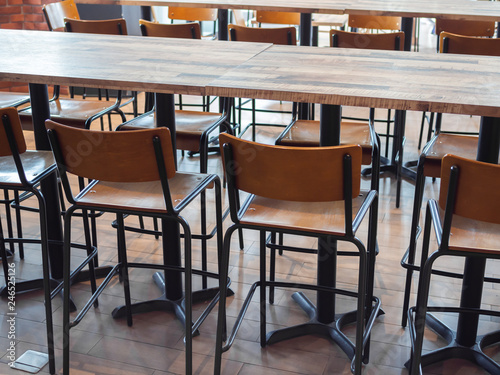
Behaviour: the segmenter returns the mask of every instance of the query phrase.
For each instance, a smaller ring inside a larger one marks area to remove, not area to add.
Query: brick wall
[[[42,5],[53,2],[55,0],[0,0],[0,28],[5,29],[43,30],[48,30],[42,11]],[[16,84],[8,82],[0,82],[0,90],[7,91],[11,91],[28,92],[28,86],[25,84]]]

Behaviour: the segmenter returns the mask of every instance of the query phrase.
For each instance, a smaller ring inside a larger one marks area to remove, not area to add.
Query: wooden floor
[[[116,278],[104,292],[98,308],[92,308],[82,322],[71,331],[71,374],[182,374],[184,370],[183,328],[172,313],[156,312],[135,315],[132,328],[122,320],[113,320],[110,314],[115,307],[123,303],[123,288]],[[381,299],[385,314],[378,318],[373,329],[370,362],[364,369],[364,373],[386,375],[405,374],[404,364],[409,356],[409,332],[401,327],[401,319],[405,271],[400,265],[400,260],[408,245],[414,187],[411,181],[403,180],[401,208],[395,208],[395,177],[385,173],[380,180],[380,202],[378,237],[380,252],[377,258],[375,281],[375,295]],[[349,361],[337,346],[325,338],[314,335],[297,338],[263,348],[259,345],[259,323],[258,302],[256,298],[251,305],[233,347],[223,355],[223,373],[233,375],[350,374]],[[46,352],[45,323],[42,292],[37,291],[16,295],[16,356],[28,350]],[[230,275],[235,296],[228,299],[228,322],[233,322],[250,286],[258,277],[258,233],[244,232],[245,248],[239,251],[236,236],[231,250]],[[286,253],[278,259],[277,278],[289,281],[314,282],[316,271],[316,255]],[[200,335],[194,339],[194,368],[196,374],[212,374],[216,319],[212,313],[200,329]],[[291,298],[292,290],[278,290],[275,304],[268,308],[268,329],[304,322],[308,319]],[[161,262],[161,241],[150,236],[127,233],[129,260]],[[116,232],[111,226],[112,216],[106,215],[98,219],[99,254],[102,264],[112,264],[117,261]],[[14,257],[17,281],[41,276],[41,258],[37,245],[28,246],[24,260],[20,260],[17,251]],[[137,301],[159,297],[159,293],[151,278],[153,271],[133,269],[131,273],[132,298]],[[461,282],[434,276],[430,299],[457,305],[460,296]],[[19,372],[8,367],[7,351],[8,345],[7,299],[3,299],[0,305],[0,374],[15,374]],[[429,374],[480,374],[485,373],[464,360],[451,360],[425,369]],[[418,154],[417,145],[421,113],[410,112],[407,119],[405,160],[415,159]],[[338,259],[338,285],[352,291],[356,288],[356,258]],[[62,364],[61,299],[57,298],[52,302],[56,336],[56,355],[57,369],[61,373]],[[478,118],[448,115],[444,117],[444,128],[478,130]],[[499,309],[499,286],[486,283],[484,288],[483,303],[485,308]],[[78,306],[82,305],[91,292],[87,283],[72,286],[72,294]],[[25,235],[37,236],[39,229],[34,214],[23,213]],[[428,330],[424,350],[430,350],[444,345],[444,341]],[[194,170],[198,169],[198,157],[179,157],[180,169]],[[499,329],[499,319],[481,318],[480,333]],[[259,141],[271,143],[279,130],[264,128],[259,131]],[[289,115],[270,114],[259,120],[286,124]],[[215,243],[212,239],[209,243],[209,268],[216,271]],[[436,197],[439,184],[428,181],[425,198]],[[338,309],[345,312],[354,307],[353,302],[338,297]],[[221,173],[219,156],[210,157],[210,172]],[[76,219],[72,235],[74,241],[82,241],[83,231]],[[461,269],[461,261],[443,261],[438,264],[451,269]],[[499,275],[497,261],[487,264],[487,275]],[[286,240],[315,248],[315,241],[292,238]],[[200,264],[200,245],[195,241],[194,254],[196,265]],[[451,325],[456,325],[456,318],[451,315],[439,315]],[[367,111],[346,108],[345,113],[351,112],[364,115]],[[498,358],[498,350],[494,347],[487,352]],[[358,234],[365,241],[366,230],[363,226]],[[199,228],[195,216],[191,222],[192,228]],[[136,224],[136,218],[127,218],[128,223]],[[198,312],[205,308],[203,304],[195,307]],[[354,331],[347,327],[346,331],[351,337]],[[379,111],[377,117],[385,115],[385,111]],[[370,180],[363,180],[363,185],[368,186]],[[48,373],[47,365],[40,373]],[[260,104],[276,107],[275,103]],[[74,254],[75,264],[80,256]],[[5,219],[3,206],[1,216]]]

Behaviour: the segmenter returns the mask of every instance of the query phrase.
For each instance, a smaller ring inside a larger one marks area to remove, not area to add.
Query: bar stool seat
[[[92,100],[77,100],[73,99],[57,98],[57,99],[49,101],[49,104],[51,119],[62,123],[66,125],[81,128],[88,128],[91,122],[101,116],[103,112],[107,113],[115,106],[116,102],[103,100],[98,101]],[[32,114],[31,107],[29,107],[19,113],[24,130],[33,130],[32,119]]]
[[[193,111],[183,110],[175,110],[176,136],[176,148],[189,151],[199,152],[202,146],[200,144],[205,132],[210,131],[224,120],[226,116],[222,113]],[[153,111],[129,121],[119,126],[117,130],[151,129],[156,127],[155,112]]]
[[[88,206],[105,209],[122,209],[126,207],[127,210],[154,213],[163,213],[167,211],[165,204],[163,190],[160,182],[156,181],[125,183],[115,183],[102,181],[91,189],[80,196],[79,202]],[[199,174],[192,174],[184,172],[177,174],[169,180],[169,186],[171,190],[171,196],[174,201],[184,200],[190,192],[190,188],[199,184],[204,180]]]
[[[308,147],[318,147],[320,136],[320,125],[319,121],[309,120],[297,120],[288,128],[283,132],[276,144],[285,146]],[[362,165],[370,165],[372,161],[372,146],[369,123],[363,122],[354,122],[342,121],[341,126],[341,133],[340,137],[342,145],[353,144],[359,144],[362,148]]]
[[[427,144],[423,152],[426,156],[424,167],[424,172],[425,176],[434,177],[440,177],[442,158],[447,154],[451,154],[460,155],[468,159],[474,160],[476,158],[478,142],[478,138],[473,136],[454,135],[443,133],[439,133]]]
[[[241,225],[255,225],[266,223],[268,227],[286,230],[293,230],[317,233],[328,235],[345,235],[345,225],[344,202],[339,201],[331,202],[298,202],[277,200],[256,196],[249,206],[247,211],[240,221]],[[365,191],[361,191],[359,195],[352,200],[352,206],[353,212],[359,212],[367,194]],[[326,216],[329,220],[324,220]]]

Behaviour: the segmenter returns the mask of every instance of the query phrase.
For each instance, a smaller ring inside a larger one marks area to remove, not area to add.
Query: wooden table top
[[[500,2],[490,1],[450,0],[363,0],[359,1],[350,1],[348,6],[344,9],[346,14],[360,14],[383,15],[407,17],[424,17],[429,18],[440,17],[450,19],[465,20],[481,20],[498,21],[500,18]]]
[[[105,4],[151,6],[175,6],[230,9],[270,10],[309,13],[350,14],[362,14],[385,15],[408,17],[434,17],[438,16],[450,19],[493,20],[500,20],[500,2],[488,1],[453,0],[339,0],[273,0],[269,1],[263,0],[76,0],[77,3],[92,4]]]
[[[183,94],[204,95],[206,85],[232,68],[237,66],[271,45],[269,44],[252,43],[246,44],[223,41],[100,35],[94,34],[61,33],[37,31],[0,30],[0,39],[3,43],[0,53],[0,81],[14,81],[34,83],[70,85],[76,86]]]
[[[477,115],[500,117],[500,58],[444,54],[423,54],[415,52],[285,46],[273,46],[212,82],[207,89],[207,95],[253,98],[354,106],[411,110]]]

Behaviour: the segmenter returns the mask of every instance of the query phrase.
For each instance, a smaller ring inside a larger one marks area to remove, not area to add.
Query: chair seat
[[[440,177],[441,169],[441,159],[447,154],[451,154],[475,160],[477,155],[478,137],[450,134],[445,134],[441,133],[433,137],[433,138],[429,143],[430,146],[423,151],[426,153],[426,160],[424,166],[424,175],[431,177]]]
[[[176,134],[176,146],[178,149],[198,152],[200,148],[200,139],[203,133],[216,123],[221,120],[222,114],[220,113],[193,111],[177,110],[175,112]],[[155,112],[135,118],[120,127],[121,130],[149,129],[155,127]]]
[[[458,215],[454,215],[452,221],[451,233],[449,243],[449,249],[453,251],[469,251],[487,254],[500,254],[500,250],[499,246],[500,242],[500,225],[466,218]],[[442,221],[444,217],[444,210],[440,209],[440,215]]]
[[[51,119],[58,122],[71,126],[79,128],[85,128],[85,123],[87,119],[104,110],[116,104],[114,101],[106,101],[71,99],[58,99],[49,102]],[[20,111],[19,113],[22,124],[24,130],[33,130],[31,106],[25,110]]]
[[[128,211],[133,211],[157,213],[167,213],[165,205],[163,191],[160,181],[125,183],[105,182],[101,181],[94,186],[87,193],[77,199],[77,203],[88,206],[92,206],[108,209],[125,209]],[[178,172],[173,178],[169,179],[169,184],[172,201],[174,205],[185,199],[188,193],[204,179],[206,175],[195,173],[182,173]]]
[[[34,181],[46,171],[50,169],[55,169],[55,164],[52,152],[50,151],[34,151],[28,150],[20,155],[21,160],[27,180],[30,182]],[[22,186],[17,169],[12,156],[0,157],[0,185],[11,186],[13,187],[18,186]]]
[[[28,101],[29,99],[29,95],[25,93],[0,92],[0,108],[15,106],[19,103],[24,101]]]
[[[270,199],[256,196],[239,222],[244,225],[264,225],[268,227],[285,230],[298,230],[329,235],[345,235],[345,226],[344,205],[344,201],[328,202],[296,202]],[[362,204],[368,192],[362,191],[360,195],[353,200],[353,217],[355,216]]]
[[[297,120],[282,137],[278,144],[284,146],[311,147],[315,147],[319,146],[320,130],[320,125],[319,121],[307,120]],[[369,125],[369,123],[341,121],[341,145],[354,144],[359,144],[362,148],[362,164],[367,165],[371,164],[372,148]]]

